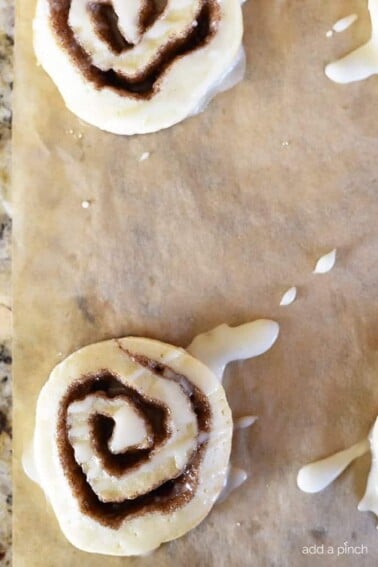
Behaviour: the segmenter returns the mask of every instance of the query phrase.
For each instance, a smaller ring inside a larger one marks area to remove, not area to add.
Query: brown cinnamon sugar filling
[[[93,22],[94,28],[96,33],[101,40],[108,44],[108,46],[113,52],[118,54],[133,47],[132,43],[128,43],[122,34],[118,26],[118,18],[111,4],[107,4],[95,2],[88,2],[87,9]]]
[[[148,493],[131,500],[125,500],[118,502],[102,502],[87,481],[84,473],[75,459],[74,450],[69,440],[67,417],[68,408],[73,402],[82,400],[92,394],[112,399],[119,398],[126,398],[144,418],[148,431],[152,431],[151,447],[147,449],[133,448],[121,454],[114,454],[109,451],[108,444],[114,428],[114,422],[111,418],[97,414],[93,416],[91,422],[94,450],[100,458],[105,469],[116,476],[120,476],[132,468],[136,468],[151,458],[154,452],[170,436],[169,423],[169,409],[159,402],[147,398],[129,386],[124,385],[110,370],[103,370],[95,375],[84,376],[74,382],[61,402],[59,414],[57,435],[59,455],[65,473],[82,512],[105,526],[117,529],[125,519],[153,512],[168,513],[182,506],[191,500],[197,487],[199,467],[206,447],[207,442],[199,442],[186,467],[180,476],[168,480]],[[184,376],[177,373],[167,366],[140,355],[135,355],[126,350],[118,343],[119,347],[131,358],[160,377],[177,382],[189,398],[197,420],[199,434],[210,432],[211,412],[206,396]]]
[[[104,71],[92,64],[91,57],[77,41],[68,21],[71,0],[48,0],[50,8],[51,24],[62,46],[87,80],[91,82],[99,89],[106,87],[115,91],[118,95],[138,98],[149,99],[158,91],[159,81],[170,66],[178,59],[206,45],[215,34],[220,17],[220,9],[216,0],[202,0],[202,4],[196,18],[197,25],[188,29],[184,37],[173,39],[164,47],[160,51],[155,59],[135,77],[129,78],[122,74],[111,70]],[[94,22],[96,32],[108,45],[113,52],[118,53],[133,47],[123,37],[118,26],[118,19],[110,2],[106,4],[94,2],[88,2],[88,9]],[[140,28],[142,33],[146,31],[160,15],[163,6],[154,3],[153,0],[149,0],[140,17]]]
[[[101,387],[101,390],[94,390],[94,393],[104,398],[123,399],[132,404],[139,415],[145,423],[150,447],[145,449],[141,449],[137,447],[128,448],[127,452],[115,454],[109,450],[109,444],[114,428],[114,420],[110,417],[100,414],[95,414],[90,417],[91,440],[96,454],[101,461],[104,469],[113,476],[121,476],[126,472],[141,465],[152,457],[152,453],[168,440],[170,435],[169,416],[169,409],[161,403],[145,398],[134,389],[122,384],[110,374],[107,378],[107,384],[95,384],[95,388]],[[78,401],[85,398],[86,394],[74,400]]]

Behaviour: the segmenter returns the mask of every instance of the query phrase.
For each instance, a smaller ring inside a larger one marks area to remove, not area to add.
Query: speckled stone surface
[[[13,2],[9,0],[0,0],[0,565],[5,566],[11,566],[11,480],[10,476],[11,454],[11,383],[10,378],[11,356],[10,332],[11,318],[10,279],[10,236],[11,232],[10,181],[11,98],[12,80],[13,24]]]

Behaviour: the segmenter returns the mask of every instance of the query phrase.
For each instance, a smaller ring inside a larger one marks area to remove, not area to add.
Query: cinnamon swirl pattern
[[[38,0],[36,16],[34,22],[34,44],[37,58],[56,84],[70,110],[84,120],[102,129],[119,134],[132,134],[152,132],[168,127],[197,112],[220,86],[240,58],[243,24],[239,0]]]
[[[83,348],[70,356],[53,370],[38,399],[34,443],[34,459],[40,483],[51,503],[62,530],[71,543],[85,551],[115,555],[135,555],[147,553],[163,543],[181,536],[198,524],[210,511],[225,483],[230,453],[232,432],[232,418],[222,385],[209,369],[182,349],[153,340],[137,338],[106,341]]]

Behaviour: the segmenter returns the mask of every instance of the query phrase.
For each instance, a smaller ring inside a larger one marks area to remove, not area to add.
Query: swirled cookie
[[[58,87],[69,109],[82,119],[102,129],[119,134],[132,134],[152,132],[171,126],[199,110],[234,67],[240,55],[243,26],[239,0],[168,0],[162,4],[156,0],[38,0],[36,16],[34,22],[34,44],[37,58]]]
[[[149,552],[164,542],[180,537],[200,523],[209,512],[224,486],[230,454],[232,433],[232,417],[221,383],[205,365],[182,349],[153,340],[140,338],[124,338],[90,345],[72,354],[53,370],[38,399],[33,450],[38,479],[52,505],[62,530],[71,543],[85,551],[116,555],[136,555]]]

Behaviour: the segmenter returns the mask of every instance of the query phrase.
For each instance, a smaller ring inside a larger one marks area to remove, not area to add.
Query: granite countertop
[[[10,258],[11,208],[9,203],[10,187],[10,173],[11,105],[13,34],[13,2],[8,0],[0,0],[0,565],[5,566],[11,566],[11,501],[12,497],[10,476],[11,454],[11,388],[10,377],[11,355],[11,337]]]

